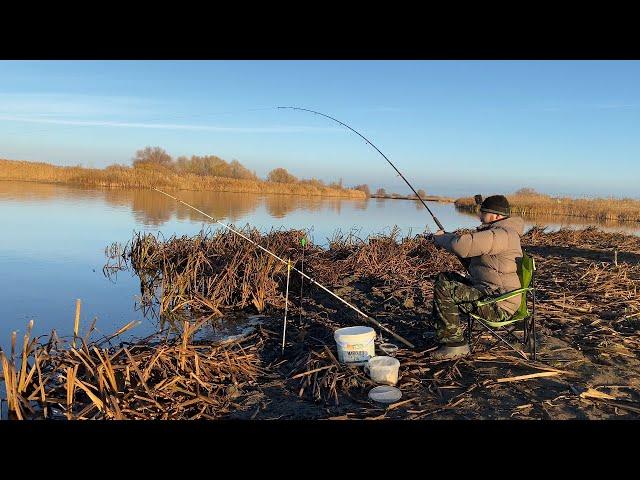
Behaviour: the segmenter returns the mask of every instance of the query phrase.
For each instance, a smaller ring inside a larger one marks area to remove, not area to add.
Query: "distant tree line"
[[[396,193],[387,193],[384,188],[378,188],[375,193],[375,196],[381,197],[398,198],[411,198],[416,199],[419,197],[423,199],[426,198],[427,194],[425,190],[419,188],[417,191],[418,196],[413,193],[407,195],[403,195]]]
[[[166,151],[159,147],[148,147],[137,151],[133,160],[133,168],[143,168],[144,166],[161,167],[167,168],[178,173],[189,173],[201,176],[215,176],[240,179],[258,180],[257,174],[244,167],[241,163],[236,160],[228,162],[214,155],[198,156],[194,155],[189,158],[185,156],[181,156],[174,160]]]
[[[255,171],[251,171],[242,165],[239,161],[235,160],[228,162],[223,159],[213,155],[185,157],[181,156],[174,160],[165,150],[160,147],[147,146],[143,149],[137,151],[132,160],[133,168],[165,168],[180,173],[188,173],[203,176],[213,176],[252,180],[260,180]],[[284,168],[278,167],[268,173],[266,181],[276,183],[290,183],[304,184],[319,187],[329,187],[335,189],[344,189],[342,177],[336,182],[331,182],[327,185],[324,181],[315,178],[307,179],[299,179]],[[364,183],[351,188],[365,192],[368,198],[370,194],[369,186]]]

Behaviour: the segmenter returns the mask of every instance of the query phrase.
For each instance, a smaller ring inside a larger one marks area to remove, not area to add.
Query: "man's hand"
[[[439,230],[435,232],[434,235],[437,236],[445,234],[446,233],[442,230]]]

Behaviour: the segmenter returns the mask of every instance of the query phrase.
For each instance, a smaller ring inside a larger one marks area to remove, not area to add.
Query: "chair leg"
[[[536,349],[535,326],[535,322],[533,314],[532,316],[524,320],[524,336],[522,342],[523,347],[531,353],[532,360],[536,361]]]
[[[532,338],[532,357],[535,362],[536,358],[536,337],[535,332],[536,334],[535,324],[536,302],[535,278],[535,274],[532,279],[532,285],[533,289],[532,292],[532,300],[533,304],[532,309],[532,330],[531,334]]]
[[[511,328],[505,328],[505,331],[508,337],[512,338],[514,340],[518,343],[522,343],[520,339],[516,336],[514,332],[518,329],[515,326]]]
[[[530,349],[532,354],[532,358],[535,362],[536,360],[536,345],[535,324],[535,314],[533,314],[531,319],[532,325],[530,336]]]
[[[523,352],[517,349],[507,341],[500,335],[494,330],[482,322],[480,320],[479,324],[484,328],[490,332],[490,333],[508,346],[517,353],[522,356],[525,360],[529,360],[526,354]]]

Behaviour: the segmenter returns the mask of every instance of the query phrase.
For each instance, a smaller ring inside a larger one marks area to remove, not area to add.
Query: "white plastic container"
[[[395,385],[397,382],[400,363],[396,358],[385,356],[377,356],[370,358],[365,368],[368,370],[370,378],[377,383],[388,385]]]
[[[339,329],[334,332],[334,336],[337,346],[338,358],[340,362],[353,365],[362,365],[366,364],[370,357],[375,356],[375,342],[376,334],[373,328],[364,326],[356,326],[354,327],[347,327]]]

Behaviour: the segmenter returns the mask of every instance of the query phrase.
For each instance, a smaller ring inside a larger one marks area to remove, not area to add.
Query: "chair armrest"
[[[533,290],[533,288],[527,287],[522,288],[518,289],[508,292],[496,297],[490,298],[486,300],[476,302],[476,305],[480,306],[487,305],[500,302],[516,296],[522,293]]]

